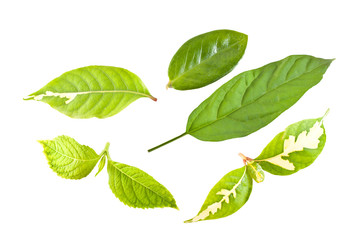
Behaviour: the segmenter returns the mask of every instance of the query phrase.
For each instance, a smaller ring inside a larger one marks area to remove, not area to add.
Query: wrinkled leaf
[[[156,98],[152,97],[146,87],[138,76],[128,70],[121,68],[105,66],[89,66],[87,67],[79,68],[65,73],[50,82],[38,91],[30,95],[24,100],[38,100],[49,104],[50,106],[64,114],[73,118],[89,118],[93,117],[102,118],[106,118],[115,115],[126,107],[131,103],[141,97],[148,97],[156,102]]]
[[[109,185],[112,191],[118,199],[128,206],[138,208],[171,207],[177,209],[177,206],[175,200],[169,191],[152,177],[140,169],[124,164],[115,162],[109,159],[108,160]]]
[[[208,195],[204,203],[196,217],[186,221],[187,222],[195,222],[205,220],[216,219],[228,216],[234,213],[240,209],[247,201],[251,193],[252,187],[252,179],[247,171],[247,166],[234,170],[225,175],[212,189]]]
[[[260,68],[242,73],[236,76],[217,90],[194,110],[189,117],[186,130],[187,133],[201,140],[208,141],[220,141],[233,138],[244,137],[256,131],[265,126],[298,101],[304,93],[319,82],[332,61],[305,55],[293,55],[279,61],[271,63]]]
[[[59,136],[51,140],[42,140],[38,142],[42,144],[44,149],[44,153],[47,159],[51,169],[55,172],[60,176],[64,178],[71,179],[80,179],[87,176],[93,169],[96,165],[100,158],[100,157],[94,150],[87,146],[80,144],[72,138],[65,136]]]
[[[325,145],[326,139],[325,129],[323,125],[323,118],[319,118],[317,119],[310,119],[301,121],[288,126],[285,131],[280,133],[269,143],[258,157],[254,159],[266,171],[276,175],[290,175],[312,164],[321,152]]]
[[[217,30],[211,32],[205,33],[197,36],[184,43],[174,55],[171,61],[168,69],[169,81],[168,86],[180,90],[188,90],[202,87],[214,82],[227,74],[234,68],[245,52],[248,37],[245,34],[230,30]]]

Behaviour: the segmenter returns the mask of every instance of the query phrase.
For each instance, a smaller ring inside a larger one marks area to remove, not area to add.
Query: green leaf
[[[185,133],[158,146],[148,150],[150,152],[183,136],[189,134],[200,140],[207,141],[219,141],[246,136],[260,129],[268,124],[298,101],[310,88],[319,83],[327,69],[333,60],[323,59],[305,55],[293,55],[279,61],[274,62],[257,69],[244,72],[236,76],[216,90],[213,94],[199,105],[189,116]]]
[[[138,208],[172,207],[178,210],[175,200],[169,191],[152,177],[143,171],[135,167],[112,161],[108,156],[108,163],[109,185],[112,191],[118,199],[128,206]]]
[[[258,183],[263,182],[265,177],[265,175],[260,165],[254,161],[247,164],[248,168],[248,170],[249,174],[253,180],[254,180]]]
[[[156,102],[156,98],[152,97],[140,78],[128,70],[121,68],[105,66],[89,66],[70,71],[63,74],[59,77],[54,79],[38,91],[30,95],[24,100],[38,100],[49,104],[50,106],[64,114],[73,118],[89,118],[93,117],[102,118],[106,118],[115,115],[126,107],[131,103],[141,97],[148,97]]]
[[[96,176],[102,171],[105,165],[106,161],[106,155],[104,154],[101,158],[101,159],[98,166],[98,172],[94,175]]]
[[[269,143],[258,157],[254,159],[266,171],[276,175],[290,175],[312,164],[319,155],[324,147],[326,140],[326,136],[325,129],[323,125],[323,117],[321,118],[304,120],[293,124],[287,127],[284,131],[280,133]]]
[[[194,110],[189,117],[186,129],[187,133],[203,141],[219,141],[246,136],[254,132],[267,125],[283,112],[289,108],[299,100],[304,93],[319,82],[332,61],[305,55],[293,55],[279,61],[271,63],[260,68],[242,73],[238,75],[217,90]]]
[[[252,179],[249,174],[247,170],[247,166],[234,170],[225,175],[212,189],[208,195],[205,201],[198,214],[193,218],[184,222],[195,222],[205,220],[216,219],[228,216],[234,213],[240,209],[247,201],[251,193],[252,187]]]
[[[99,161],[100,157],[94,150],[87,146],[80,144],[72,138],[67,136],[59,136],[51,140],[42,140],[38,142],[42,144],[44,149],[44,153],[47,159],[51,169],[55,172],[60,176],[67,179],[80,179],[87,176],[93,169],[97,163]]]
[[[229,73],[234,68],[245,52],[248,37],[245,34],[230,30],[217,30],[211,32],[205,33],[197,36],[185,42],[175,54],[172,59],[169,66],[168,73],[170,80],[167,87],[172,87],[179,90],[188,90],[202,87],[212,83]]]

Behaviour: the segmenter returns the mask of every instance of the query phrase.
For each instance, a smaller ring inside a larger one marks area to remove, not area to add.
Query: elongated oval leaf
[[[220,141],[228,139],[246,136],[265,126],[298,101],[304,93],[319,82],[332,61],[305,55],[293,55],[279,61],[271,63],[260,68],[242,73],[238,75],[217,90],[194,110],[189,117],[186,130],[187,133],[201,140],[208,141]]]
[[[178,209],[175,200],[169,191],[152,177],[140,169],[124,164],[115,162],[108,159],[108,163],[109,185],[112,191],[118,199],[128,206],[138,208],[172,207]]]
[[[247,171],[247,167],[245,165],[244,167],[234,170],[225,175],[212,189],[206,199],[198,214],[193,218],[184,222],[195,222],[205,220],[216,219],[228,216],[234,213],[240,209],[247,201],[251,193],[252,187],[252,179]]]
[[[44,149],[44,153],[46,157],[51,168],[60,176],[64,178],[71,179],[80,179],[87,176],[93,169],[97,163],[99,161],[100,157],[94,150],[87,146],[80,144],[72,138],[67,136],[59,136],[51,140],[42,140],[38,142],[42,144]]]
[[[102,118],[106,118],[115,115],[126,107],[131,103],[141,97],[148,97],[156,102],[156,98],[152,97],[146,87],[138,76],[128,70],[121,68],[105,66],[89,66],[70,71],[63,74],[49,83],[38,91],[30,95],[26,100],[31,99],[45,102],[55,109],[73,118],[89,118],[93,117]]]
[[[258,157],[253,160],[259,163],[264,170],[276,175],[290,175],[312,164],[321,152],[325,145],[326,139],[325,129],[322,122],[324,118],[320,118],[316,119],[310,119],[301,121],[288,126],[285,131],[280,133],[269,143]]]
[[[173,57],[170,63],[168,71],[169,79],[168,87],[172,87],[179,90],[185,90],[199,88],[207,85],[219,79],[229,73],[236,65],[243,55],[245,51],[247,43],[247,35],[231,30],[217,30],[211,32],[205,33],[197,36],[189,40],[183,44]]]

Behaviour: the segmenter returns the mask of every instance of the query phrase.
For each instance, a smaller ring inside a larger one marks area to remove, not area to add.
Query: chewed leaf
[[[168,207],[177,208],[175,200],[169,191],[152,177],[150,175],[139,169],[125,164],[115,162],[109,159],[108,160],[109,185],[112,191],[118,199],[128,206],[138,208],[145,208]]]
[[[325,144],[326,138],[325,129],[323,125],[323,118],[316,119],[309,119],[298,122],[287,127],[284,132],[279,133],[266,147],[261,154],[254,160],[261,165],[264,170],[277,175],[287,175],[292,174],[312,164],[317,157],[321,152]]]
[[[148,97],[156,102],[156,98],[152,97],[146,87],[138,76],[128,70],[121,68],[106,66],[90,66],[79,68],[65,73],[50,82],[38,91],[30,95],[26,100],[32,100],[42,101],[49,104],[50,106],[64,114],[73,118],[89,118],[93,117],[102,118],[106,118],[115,115],[126,107],[131,103],[141,97]]]
[[[248,38],[246,34],[230,30],[217,30],[199,35],[185,42],[174,55],[170,63],[168,71],[169,79],[170,80],[167,86],[180,90],[186,90],[199,88],[208,85],[226,75],[234,68],[245,52]]]
[[[198,214],[193,218],[185,222],[195,222],[205,220],[216,219],[228,216],[234,213],[240,209],[247,201],[251,193],[252,187],[252,179],[247,171],[247,166],[234,170],[225,175],[211,190]]]
[[[44,153],[46,157],[51,168],[60,176],[64,178],[71,179],[80,179],[87,176],[93,169],[101,157],[92,149],[88,146],[82,145],[75,141],[74,139],[67,136],[60,136],[52,140],[43,140],[39,141],[44,148]]]

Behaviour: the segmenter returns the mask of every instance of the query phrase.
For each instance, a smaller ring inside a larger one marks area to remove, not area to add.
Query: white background
[[[359,239],[359,150],[359,41],[359,9],[354,1],[194,1],[0,1],[0,57],[1,105],[0,226],[0,239],[256,239]],[[319,84],[310,90],[292,107],[266,127],[247,137],[220,142],[203,142],[187,136],[149,154],[147,149],[184,132],[188,116],[195,107],[221,85],[243,71],[259,67],[293,54],[307,54],[323,58],[336,58]],[[240,152],[255,158],[273,137],[290,124],[304,119],[322,116],[328,107],[331,111],[325,121],[328,140],[322,153],[311,166],[291,176],[282,177],[266,174],[265,182],[254,185],[250,199],[242,209],[227,218],[184,225],[183,221],[195,216],[213,185],[227,172],[242,166],[242,160],[236,155]],[[41,102],[21,100],[64,72],[88,65],[108,65],[126,68],[140,77],[159,102],[143,98],[133,103],[120,113],[108,119],[71,119]],[[53,138],[64,133],[100,152],[107,141],[111,143],[110,150],[113,160],[141,168],[167,187],[175,198],[180,209],[136,209],[127,207],[115,198],[108,186],[106,169],[95,178],[95,171],[86,178],[76,181],[61,179],[49,168],[41,147],[36,140]],[[189,38],[215,29],[232,29],[248,34],[249,40],[245,55],[233,72],[212,85],[197,90],[187,91],[166,90],[168,64],[176,50]]]

